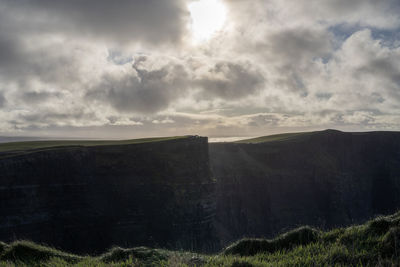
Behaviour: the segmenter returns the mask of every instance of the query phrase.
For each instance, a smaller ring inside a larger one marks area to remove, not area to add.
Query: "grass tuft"
[[[246,261],[240,261],[236,260],[232,263],[231,267],[254,267],[254,265]]]
[[[1,255],[0,260],[5,261],[19,261],[27,263],[34,262],[40,262],[47,261],[52,258],[56,257],[64,260],[71,263],[76,262],[82,258],[78,256],[62,252],[53,248],[48,247],[39,245],[32,242],[26,241],[16,241],[6,247]]]
[[[243,239],[226,248],[224,251],[225,256],[230,254],[244,256],[252,256],[257,254],[266,252],[271,253],[281,250],[287,250],[300,245],[306,245],[317,241],[319,237],[320,232],[308,226],[304,226],[293,230],[282,235],[272,240],[262,239]]]
[[[391,219],[384,217],[377,217],[369,222],[367,225],[367,229],[366,230],[371,234],[375,234],[379,235],[383,234],[387,232],[391,226],[393,222]]]
[[[274,240],[277,244],[277,248],[278,250],[285,249],[289,249],[295,246],[304,245],[311,244],[309,243],[315,242],[318,240],[320,233],[319,231],[315,229],[308,226],[305,226],[298,228],[286,233]]]
[[[168,259],[168,255],[160,250],[147,248],[145,247],[140,247],[128,249],[124,249],[119,247],[114,247],[108,252],[100,256],[101,261],[108,263],[125,261],[131,258],[136,259],[147,262],[155,262],[164,261]]]
[[[400,227],[393,227],[389,229],[389,230],[384,236],[382,240],[381,245],[382,255],[387,257],[392,255],[396,257],[400,257]]]
[[[9,246],[5,243],[0,241],[0,256],[8,247]]]

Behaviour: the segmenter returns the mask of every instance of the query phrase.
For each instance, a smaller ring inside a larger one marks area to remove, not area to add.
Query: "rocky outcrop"
[[[190,137],[170,141],[116,146],[74,147],[65,147],[28,151],[21,154],[3,154],[0,163],[0,240],[7,241],[18,239],[27,239],[52,245],[71,252],[88,253],[102,252],[113,245],[128,247],[141,245],[199,250],[212,250],[215,243],[215,234],[212,223],[215,210],[215,183],[211,180],[208,153],[207,138],[199,137]]]
[[[216,226],[223,245],[242,237],[270,237],[300,225],[309,225],[326,228],[360,223],[378,214],[387,214],[396,211],[400,206],[400,133],[392,132],[348,133],[330,130],[297,136],[296,138],[279,141],[251,144],[223,143],[210,144],[210,157],[213,174],[217,179],[217,205]]]

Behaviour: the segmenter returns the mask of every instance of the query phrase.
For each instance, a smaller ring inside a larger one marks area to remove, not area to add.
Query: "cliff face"
[[[280,141],[251,144],[224,143],[210,144],[210,157],[213,174],[217,179],[217,206],[216,225],[223,245],[244,236],[269,237],[299,225],[310,225],[327,228],[361,222],[377,214],[386,214],[396,211],[400,206],[400,134],[391,132],[361,133],[346,133],[329,130]]]
[[[216,240],[212,222],[215,211],[215,184],[210,178],[207,138],[197,137],[189,137],[168,141],[118,146],[70,147],[29,151],[20,155],[1,155],[0,164],[0,240],[28,239],[49,244],[72,252],[87,253],[101,252],[113,245],[129,247],[142,245],[202,250],[212,250]]]
[[[393,132],[359,133],[345,133],[331,130],[298,135],[261,143],[207,143],[207,138],[194,137],[147,143],[85,147],[65,147],[27,150],[22,153],[13,151],[0,153],[0,240],[28,239],[78,253],[99,253],[114,245],[129,247],[145,245],[149,246],[202,251],[216,251],[222,246],[241,237],[271,237],[295,227],[306,224],[323,228],[328,228],[362,222],[378,214],[394,213],[400,206],[400,134]]]

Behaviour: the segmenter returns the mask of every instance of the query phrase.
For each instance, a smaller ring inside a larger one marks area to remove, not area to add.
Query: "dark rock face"
[[[352,133],[327,130],[291,140],[256,144],[244,144],[224,143],[210,144],[210,159],[213,173],[217,180],[217,207],[216,224],[218,233],[223,245],[242,237],[272,237],[279,233],[301,225],[310,225],[325,228],[360,223],[378,214],[386,214],[394,212],[400,207],[400,134],[392,132]]]
[[[195,137],[150,143],[88,147],[68,147],[28,151],[22,154],[14,152],[0,154],[0,240],[28,239],[55,246],[68,251],[80,253],[99,253],[114,245],[129,247],[145,245],[149,246],[202,251],[217,251],[223,246],[242,237],[271,237],[301,225],[317,226],[325,229],[362,222],[378,214],[394,213],[400,206],[400,132],[346,133],[330,130],[303,135],[292,139],[255,144],[217,143],[207,145],[207,138]]]
[[[215,213],[215,184],[210,178],[207,138],[197,137],[190,137],[168,141],[118,146],[70,147],[34,151],[30,154],[3,156],[0,160],[0,240],[9,241],[16,239],[27,239],[52,245],[72,252],[85,253],[95,253],[102,252],[113,245],[128,247],[143,245],[151,246],[200,250],[212,250],[216,240],[212,221]]]

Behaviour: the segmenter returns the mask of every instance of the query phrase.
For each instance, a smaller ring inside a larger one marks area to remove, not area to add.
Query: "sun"
[[[189,11],[191,16],[191,24],[190,26],[192,34],[193,40],[196,42],[201,42],[206,41],[213,37],[214,34],[220,30],[221,30],[224,25],[226,18],[227,13],[226,8],[223,3],[219,0],[196,0],[198,1],[191,2],[188,6]]]

